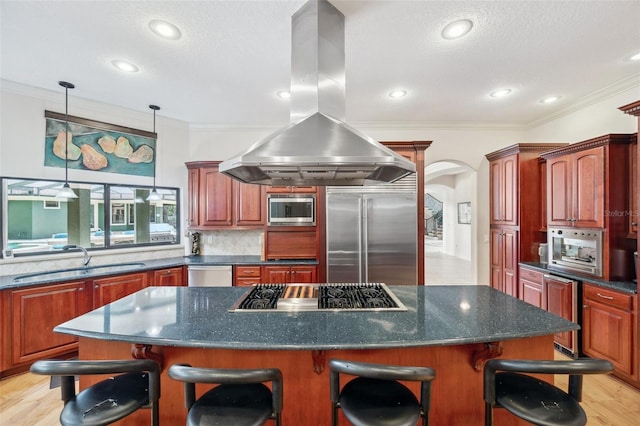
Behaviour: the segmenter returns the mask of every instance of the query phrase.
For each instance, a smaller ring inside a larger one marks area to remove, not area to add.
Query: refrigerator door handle
[[[361,207],[360,207],[362,211],[361,218],[362,223],[360,227],[361,231],[361,239],[360,237],[361,245],[360,252],[363,265],[361,269],[360,283],[365,283],[369,282],[369,278],[368,274],[369,270],[368,257],[368,213],[371,206],[372,200],[365,196],[362,200]]]

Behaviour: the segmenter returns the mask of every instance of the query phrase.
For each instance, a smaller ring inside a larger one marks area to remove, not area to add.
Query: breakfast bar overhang
[[[252,368],[276,367],[282,369],[284,380],[284,400],[283,421],[285,425],[329,425],[331,412],[327,363],[330,358],[337,358],[402,365],[423,365],[436,369],[430,418],[435,425],[483,425],[482,368],[484,360],[494,357],[526,359],[554,359],[553,333],[579,329],[578,325],[485,286],[391,286],[392,293],[407,307],[406,311],[373,311],[229,312],[230,308],[248,289],[240,287],[150,287],[55,327],[56,332],[79,336],[79,359],[127,359],[133,356],[153,358],[162,364],[160,411],[162,424],[185,424],[182,384],[169,378],[166,370],[174,363],[188,363],[197,367]],[[140,411],[135,418],[135,424],[148,425],[148,412]],[[498,424],[517,424],[515,419],[505,416]],[[81,388],[89,384],[95,379],[82,377]],[[497,410],[496,417],[507,414]]]

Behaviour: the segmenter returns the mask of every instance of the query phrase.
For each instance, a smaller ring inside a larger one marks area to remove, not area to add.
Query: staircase
[[[443,238],[443,221],[442,202],[429,194],[425,194],[425,235],[429,238],[434,238],[440,240]]]

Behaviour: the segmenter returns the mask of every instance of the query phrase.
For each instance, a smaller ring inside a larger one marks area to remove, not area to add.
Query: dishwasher
[[[215,266],[197,265],[199,266],[188,266],[188,286],[204,287],[206,286],[219,287],[232,286],[233,282],[232,277],[232,265],[222,266],[217,265]]]

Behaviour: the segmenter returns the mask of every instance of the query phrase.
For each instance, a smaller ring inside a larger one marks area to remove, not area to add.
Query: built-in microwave
[[[548,253],[548,265],[550,269],[579,272],[591,275],[598,277],[602,277],[602,230],[596,229],[564,228],[556,228],[548,227],[548,242],[549,246]]]
[[[268,226],[278,225],[295,226],[314,226],[316,223],[316,214],[315,195],[307,194],[286,195],[278,194],[268,194]]]

